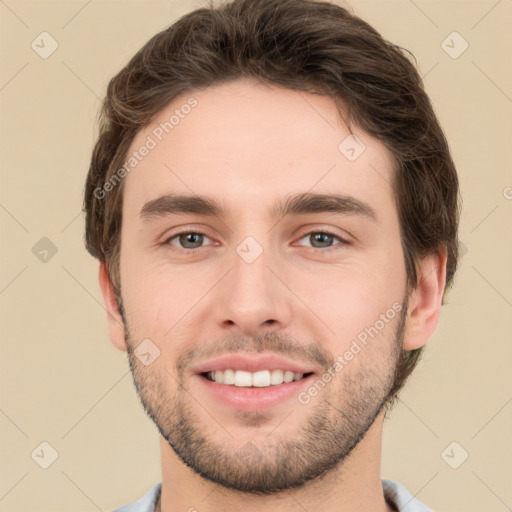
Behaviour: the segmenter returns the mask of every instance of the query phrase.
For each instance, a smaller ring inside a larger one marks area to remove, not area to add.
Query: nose
[[[291,320],[293,295],[283,283],[284,279],[280,275],[278,260],[272,257],[264,250],[254,261],[248,262],[236,252],[233,261],[233,267],[218,291],[217,314],[219,323],[223,329],[240,332],[247,336],[255,335],[263,329],[269,329],[282,330],[289,326]]]

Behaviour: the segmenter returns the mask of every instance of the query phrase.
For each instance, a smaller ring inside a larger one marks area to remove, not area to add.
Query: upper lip
[[[254,372],[262,370],[270,370],[279,369],[285,371],[292,371],[295,373],[308,373],[315,372],[315,369],[310,365],[296,361],[291,360],[275,355],[261,355],[237,354],[230,354],[213,359],[197,365],[193,369],[193,373],[203,373],[211,371],[231,369],[234,370],[242,370],[250,372]]]

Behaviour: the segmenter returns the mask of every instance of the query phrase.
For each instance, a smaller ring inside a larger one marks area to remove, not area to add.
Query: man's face
[[[365,145],[364,151],[349,138],[349,129],[338,120],[335,105],[329,98],[236,81],[180,97],[134,139],[129,154],[146,144],[151,150],[126,177],[123,200],[120,271],[126,342],[135,384],[146,411],[183,462],[209,480],[240,491],[266,493],[299,486],[339,465],[357,444],[379,414],[391,388],[402,341],[407,306],[406,279],[396,206],[392,195],[392,167],[390,155],[380,142],[353,127],[353,132]],[[301,203],[284,217],[278,208],[296,194],[343,196],[343,209],[314,208]],[[208,215],[206,210],[172,209],[168,195],[206,196],[220,205],[223,215]],[[268,386],[268,377],[280,379],[277,369],[306,374],[302,379]],[[228,376],[233,369],[237,385],[212,382],[206,375],[211,369]],[[166,134],[161,125],[180,109],[179,122]],[[142,341],[149,356],[137,357],[134,350]],[[194,108],[180,110],[191,96],[198,102]],[[250,387],[248,377],[263,385]],[[150,365],[143,364],[159,352]]]

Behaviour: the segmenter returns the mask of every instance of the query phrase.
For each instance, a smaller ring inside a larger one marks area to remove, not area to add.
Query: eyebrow
[[[335,194],[308,193],[295,194],[287,197],[284,201],[280,200],[271,208],[270,213],[274,218],[312,213],[330,213],[363,216],[377,223],[377,215],[374,209],[368,204],[352,196]],[[148,221],[169,215],[192,214],[223,218],[227,217],[227,211],[216,199],[208,196],[175,194],[168,194],[145,203],[140,212],[140,218]]]

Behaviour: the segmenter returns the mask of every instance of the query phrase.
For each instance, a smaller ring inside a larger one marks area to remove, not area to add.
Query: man
[[[400,483],[379,477],[383,420],[437,325],[446,287],[452,283],[457,261],[458,180],[448,146],[416,70],[400,49],[382,39],[371,26],[335,4],[303,0],[237,0],[225,6],[197,9],[151,39],[109,84],[99,138],[93,152],[85,193],[87,249],[100,260],[99,280],[109,318],[111,343],[127,353],[138,396],[160,433],[162,479],[140,500],[118,511],[361,511],[428,511]]]

